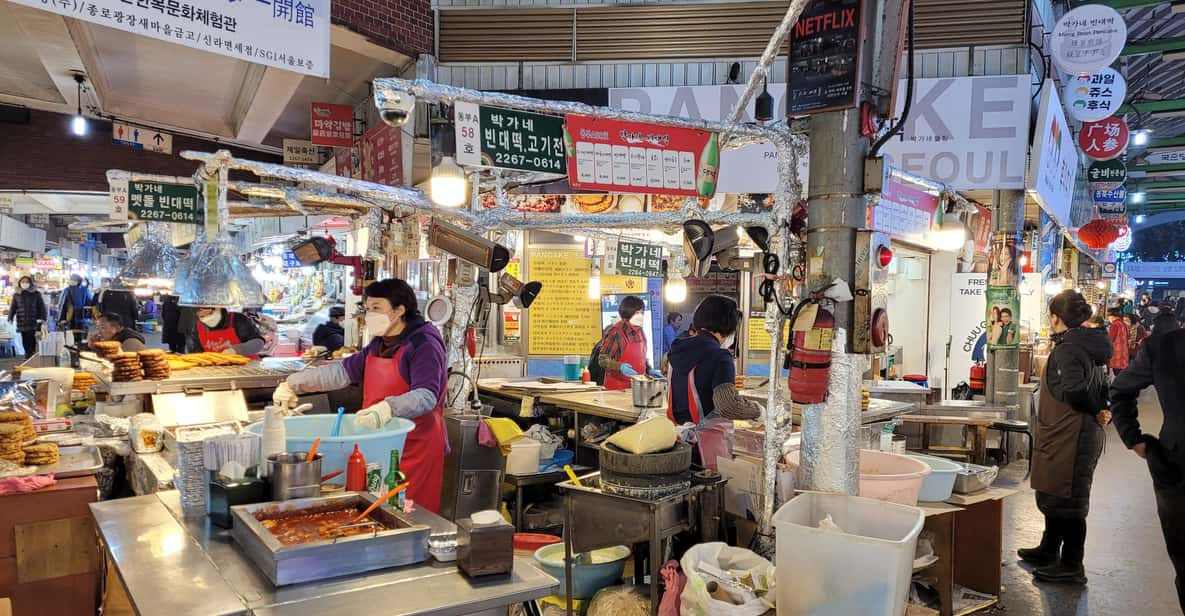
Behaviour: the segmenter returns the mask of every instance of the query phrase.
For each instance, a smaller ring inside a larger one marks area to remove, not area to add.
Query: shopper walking
[[[1111,359],[1109,363],[1113,375],[1116,375],[1128,366],[1130,359],[1129,355],[1130,333],[1122,318],[1122,310],[1118,308],[1110,308],[1108,312],[1109,327],[1108,332],[1113,348]]]
[[[30,358],[37,353],[37,332],[48,317],[45,301],[40,292],[35,286],[33,279],[29,276],[22,276],[18,282],[18,290],[14,293],[8,316],[9,323],[16,322],[16,328],[20,333],[26,359]]]
[[[1068,290],[1056,295],[1049,306],[1049,320],[1055,346],[1050,355],[1042,378],[1032,465],[1031,485],[1036,492],[1037,505],[1045,518],[1045,529],[1040,546],[1017,551],[1022,560],[1039,566],[1034,573],[1037,579],[1050,582],[1086,583],[1083,561],[1087,517],[1094,471],[1103,448],[1104,435],[1102,427],[1111,419],[1107,404],[1107,382],[1105,370],[1112,353],[1112,344],[1103,330],[1081,327],[1091,313],[1091,307],[1079,292]]]
[[[1134,359],[1138,349],[1143,340],[1148,337],[1148,332],[1134,315],[1125,313],[1123,319],[1125,326],[1127,326],[1129,334],[1129,342],[1128,346],[1129,354],[1129,359]]]
[[[1158,512],[1168,552],[1176,572],[1176,587],[1181,611],[1185,614],[1185,379],[1180,378],[1185,364],[1185,330],[1171,328],[1154,334],[1144,344],[1131,365],[1110,385],[1111,407],[1119,436],[1127,447],[1146,460],[1153,480]],[[1158,438],[1144,433],[1138,419],[1138,397],[1141,391],[1151,385],[1155,386],[1164,417]]]

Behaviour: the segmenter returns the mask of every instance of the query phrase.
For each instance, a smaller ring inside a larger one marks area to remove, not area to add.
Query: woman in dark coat
[[[42,324],[48,317],[46,306],[43,297],[30,276],[22,276],[18,282],[18,290],[14,293],[8,316],[8,322],[16,322],[16,328],[20,333],[26,358],[31,358],[37,351],[37,344],[36,335]]]
[[[1031,482],[1039,509],[1045,517],[1045,529],[1040,546],[1017,551],[1022,560],[1038,566],[1034,576],[1047,582],[1086,583],[1083,561],[1089,500],[1094,471],[1103,448],[1104,436],[1103,428],[1110,420],[1107,399],[1106,367],[1114,349],[1105,330],[1081,327],[1091,315],[1091,308],[1080,293],[1068,289],[1054,297],[1049,308],[1054,344],[1042,380],[1033,454]]]

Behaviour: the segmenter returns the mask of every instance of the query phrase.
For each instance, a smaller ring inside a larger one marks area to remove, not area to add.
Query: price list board
[[[454,105],[457,162],[463,165],[492,167],[563,174],[567,172],[567,162],[564,150],[564,119],[560,117],[478,105],[473,103],[459,102]]]
[[[542,283],[543,290],[528,311],[528,354],[536,355],[588,354],[601,336],[600,319],[600,299],[588,299],[588,282],[591,266],[590,260],[584,256],[582,251],[541,249],[531,249],[528,258],[528,278]]]
[[[659,193],[670,195],[710,197],[715,194],[719,164],[718,134],[712,132],[598,118],[569,114],[566,118],[566,142],[570,185],[575,189],[612,192]]]

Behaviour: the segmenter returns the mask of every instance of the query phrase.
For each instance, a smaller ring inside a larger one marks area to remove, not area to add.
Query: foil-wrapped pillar
[[[833,340],[827,400],[823,403],[805,405],[802,412],[802,446],[798,482],[800,489],[858,495],[860,413],[863,377],[867,364],[866,356],[846,353],[847,331],[836,327]]]
[[[1014,294],[1018,294],[1020,278],[1015,270],[1019,270],[1016,252],[1023,244],[1025,193],[1018,190],[995,190],[993,194],[993,210],[992,225],[993,229],[992,252],[1001,249],[1013,251],[1013,256],[1008,262],[1015,272],[1009,273],[996,272],[1003,260],[992,254],[989,263],[991,268],[988,274],[989,281],[1006,281]],[[985,396],[988,403],[1003,406],[1015,406],[1019,404],[1019,348],[1005,349],[992,349],[987,352],[987,377],[985,385]],[[1019,315],[1011,315],[1012,322],[1019,321]],[[992,284],[990,288],[999,289],[1004,287]]]
[[[448,392],[452,403],[447,411],[456,414],[467,412],[470,394],[476,375],[476,362],[467,355],[466,330],[469,323],[469,316],[473,314],[481,292],[476,284],[464,287],[457,286],[453,290],[453,314],[447,333],[447,362],[450,374],[463,374],[467,378],[461,379],[458,390]]]

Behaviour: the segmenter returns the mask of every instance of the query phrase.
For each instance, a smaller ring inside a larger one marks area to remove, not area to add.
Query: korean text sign
[[[654,278],[662,278],[662,250],[661,246],[627,242],[618,242],[616,253],[616,272],[621,275]]]
[[[400,129],[384,124],[379,124],[368,131],[363,137],[361,151],[362,179],[392,186],[398,186],[404,184],[402,141],[402,134]]]
[[[710,197],[715,193],[719,162],[719,146],[717,133],[689,129],[605,119],[569,114],[566,118],[566,142],[570,185],[577,189],[617,192],[637,192]]]
[[[935,216],[940,200],[938,195],[933,191],[912,185],[894,174],[891,166],[886,165],[881,198],[872,211],[872,229],[888,233],[896,238],[917,238],[923,236],[932,229],[935,223]]]
[[[144,221],[154,221],[185,224],[204,224],[204,214],[196,186],[177,185],[152,182],[130,181],[128,187],[128,210],[132,219]]]
[[[464,165],[491,167],[566,174],[567,164],[564,149],[564,119],[560,117],[476,105],[472,103],[457,102],[455,108],[457,162]]]
[[[314,145],[336,147],[351,147],[353,143],[353,110],[351,106],[346,105],[313,102],[311,106],[310,123],[310,140]]]
[[[240,2],[213,2],[197,0],[72,0],[68,2],[43,0],[13,0],[18,4],[208,52],[324,78],[330,75],[330,0],[251,0]]]

